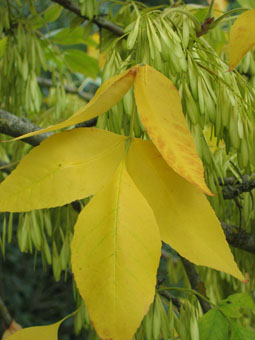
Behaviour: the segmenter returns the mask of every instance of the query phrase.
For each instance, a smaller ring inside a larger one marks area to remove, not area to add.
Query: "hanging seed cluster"
[[[39,112],[42,98],[36,77],[40,75],[41,68],[46,69],[46,64],[39,40],[34,33],[27,25],[23,25],[20,21],[15,28],[11,29],[7,32],[5,50],[3,56],[0,60],[0,71],[2,76],[0,80],[0,100],[5,103],[6,109],[19,114],[23,107],[27,112]]]

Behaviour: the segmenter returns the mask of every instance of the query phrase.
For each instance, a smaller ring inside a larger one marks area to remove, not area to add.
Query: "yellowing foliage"
[[[155,291],[156,277],[161,251],[161,243],[157,223],[151,208],[130,177],[123,161],[110,181],[94,197],[81,213],[77,222],[71,248],[72,254],[72,267],[77,285],[89,311],[90,317],[100,337],[104,339],[117,339],[122,340],[131,339],[153,300]]]
[[[229,67],[232,71],[237,65],[241,59],[255,44],[255,34],[254,36],[255,28],[255,10],[251,9],[241,14],[232,26],[230,34],[230,44]]]
[[[71,259],[74,276],[80,292],[85,301],[91,318],[97,332],[102,339],[125,340],[131,339],[153,300],[157,268],[160,256],[160,239],[168,243],[181,254],[191,261],[229,273],[240,280],[245,280],[235,262],[224,236],[221,226],[203,193],[211,194],[204,181],[203,167],[196,151],[194,142],[183,115],[179,95],[171,81],[150,66],[138,65],[107,81],[97,92],[92,101],[66,121],[44,129],[19,137],[22,138],[69,126],[103,113],[116,104],[134,83],[135,98],[141,119],[152,141],[144,141],[122,136],[96,129],[79,129],[61,133],[49,138],[27,156],[10,176],[0,186],[0,211],[25,211],[64,204],[78,198],[95,195],[81,213],[76,224],[71,249]]]
[[[59,327],[63,320],[60,321],[54,324],[47,326],[38,326],[26,328],[20,330],[11,335],[6,339],[11,340],[47,340],[57,340],[58,338],[58,331]]]

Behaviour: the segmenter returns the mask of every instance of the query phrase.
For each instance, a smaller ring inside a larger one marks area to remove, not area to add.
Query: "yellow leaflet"
[[[54,324],[47,326],[37,326],[33,327],[25,328],[15,333],[7,338],[9,340],[47,340],[57,340],[58,338],[58,329],[62,321],[61,321]]]
[[[96,193],[102,186],[112,175],[116,170],[121,161],[124,148],[125,137],[102,130],[94,128],[79,128],[57,134],[50,137],[44,141],[39,146],[35,148],[23,159],[15,170],[1,183],[0,190],[0,211],[26,211],[51,207],[60,206]]]
[[[151,206],[158,223],[162,240],[167,243],[183,256],[195,264],[207,266],[227,273],[232,275],[240,280],[244,279],[235,262],[232,254],[230,250],[219,222],[215,214],[206,198],[201,191],[174,172],[165,162],[157,150],[151,142],[137,139],[132,142],[127,158],[127,168],[130,175],[136,185]]]
[[[8,340],[57,340],[58,338],[58,331],[59,327],[63,321],[64,321],[68,318],[74,315],[77,311],[74,312],[68,315],[58,322],[51,325],[45,326],[38,326],[26,328],[20,330],[16,332],[12,335],[8,337]]]
[[[255,44],[255,10],[251,9],[241,14],[232,26],[230,34],[230,44],[229,67],[232,71],[237,65],[241,59]]]
[[[155,292],[156,274],[160,258],[161,246],[158,227],[152,211],[149,205],[133,183],[127,172],[123,162],[110,181],[98,192],[81,213],[75,226],[74,236],[71,246],[71,255],[72,269],[76,283],[88,309],[91,320],[100,338],[116,340],[130,340],[139,326],[152,301]]]
[[[25,134],[14,139],[15,140],[21,139],[37,135],[43,133],[52,131],[74,125],[79,123],[93,118],[106,112],[120,100],[133,84],[136,72],[136,68],[132,68],[118,75],[111,78],[104,83],[98,90],[95,95],[88,104],[79,110],[72,116],[66,120],[62,122],[48,127],[40,130]]]
[[[144,125],[152,141],[158,149],[167,163],[171,167],[180,175],[192,183],[196,185],[208,195],[213,195],[207,187],[204,180],[204,170],[200,159],[195,148],[195,144],[182,111],[181,101],[177,90],[169,79],[151,67],[147,65],[139,68],[135,79],[135,98],[139,114]]]

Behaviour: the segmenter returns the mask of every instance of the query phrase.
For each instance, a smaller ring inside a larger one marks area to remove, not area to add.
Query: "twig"
[[[103,16],[100,16],[100,15],[93,18],[92,21],[94,23],[101,28],[107,29],[108,30],[112,32],[118,36],[122,36],[124,33],[123,28],[109,21]],[[89,18],[85,16],[82,15],[80,10],[78,6],[73,3],[69,0],[52,0],[52,1],[57,3],[66,9],[85,19],[85,20],[89,20]]]
[[[17,137],[32,131],[40,130],[40,127],[39,127],[32,123],[28,120],[24,118],[20,118],[6,111],[2,110],[0,110],[0,133],[6,134],[6,135],[14,137]],[[45,133],[43,134],[27,138],[24,141],[34,146],[36,146],[40,144],[42,140],[43,140],[52,134],[53,133]]]
[[[6,328],[10,328],[8,327],[10,326],[12,322],[12,318],[8,311],[8,310],[3,301],[1,297],[0,298],[0,312],[2,319],[3,317],[4,323]]]
[[[65,91],[69,93],[78,95],[78,96],[86,101],[90,101],[92,99],[93,95],[92,93],[88,93],[83,91],[80,91],[75,87],[67,85],[64,85]],[[49,79],[38,77],[37,80],[38,84],[43,87],[55,87],[56,85]]]
[[[228,223],[221,222],[221,225],[225,234],[228,243],[232,246],[236,248],[244,250],[253,254],[255,253],[255,234],[249,233],[244,230],[232,225],[226,224]]]
[[[180,257],[181,259],[188,277],[191,285],[192,289],[196,291],[202,295],[206,297],[206,292],[204,284],[197,272],[194,264],[190,262],[186,259],[181,256]],[[197,296],[198,299],[200,303],[202,309],[204,313],[208,312],[211,308],[209,303],[204,299],[199,296]]]
[[[253,189],[255,188],[255,174],[251,174],[253,175],[243,175],[241,179],[243,180],[241,182],[237,180],[238,179],[234,177],[230,177],[224,178],[223,182],[220,182],[220,185],[224,187],[222,191],[224,200],[225,199],[232,199],[236,197],[245,192],[249,192]]]

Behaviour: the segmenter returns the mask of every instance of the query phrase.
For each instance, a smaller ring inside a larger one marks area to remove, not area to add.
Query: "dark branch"
[[[109,21],[102,16],[97,16],[92,19],[93,24],[94,23],[101,28],[107,29],[108,30],[112,32],[118,36],[122,36],[124,33],[123,28]],[[66,9],[85,19],[85,20],[89,20],[89,18],[85,16],[82,15],[80,10],[78,6],[74,4],[69,0],[52,0],[52,1],[57,3]]]
[[[4,322],[5,327],[8,328],[10,327],[8,326],[10,326],[12,322],[12,318],[8,311],[8,310],[3,301],[1,297],[0,298],[0,314]]]
[[[255,234],[249,233],[235,226],[229,225],[223,222],[221,222],[222,227],[226,237],[227,241],[231,246],[244,250],[253,254],[255,253]]]
[[[2,110],[0,110],[0,133],[13,137],[18,137],[24,134],[34,131],[40,130],[40,127],[37,126],[32,123],[28,120],[27,119],[18,117],[6,111]],[[43,134],[31,137],[24,139],[24,141],[34,146],[36,146],[40,144],[43,140],[52,134],[53,133],[45,133]]]
[[[65,91],[69,93],[78,95],[80,97],[86,101],[90,101],[92,99],[93,95],[92,93],[88,93],[83,91],[79,91],[76,87],[65,85],[64,84]],[[49,79],[38,77],[37,80],[39,85],[43,87],[55,87],[54,83]]]
[[[206,297],[206,292],[204,284],[197,272],[194,264],[190,262],[186,259],[181,256],[180,257],[181,259],[188,277],[191,285],[192,289],[196,291],[202,295]],[[198,299],[200,303],[202,309],[204,313],[208,312],[211,308],[209,303],[204,299],[199,296],[197,296]]]
[[[249,192],[253,189],[255,188],[255,178],[253,173],[251,176],[247,175],[243,175],[242,178],[241,183],[238,179],[234,177],[230,177],[224,178],[223,184],[221,181],[220,184],[222,187],[223,185],[223,189],[222,191],[224,199],[232,199],[236,197],[245,192]]]

